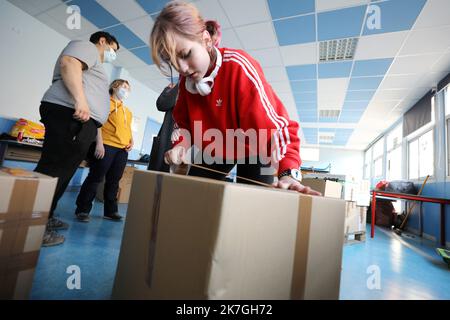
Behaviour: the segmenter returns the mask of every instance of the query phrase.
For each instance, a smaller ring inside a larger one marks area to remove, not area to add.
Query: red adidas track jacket
[[[249,145],[249,141],[245,141],[245,156],[253,156],[258,152],[269,149],[271,153],[278,162],[278,172],[293,168],[298,169],[301,163],[299,152],[300,140],[297,133],[299,128],[298,123],[289,119],[287,112],[282,103],[266,80],[258,62],[242,50],[223,48],[220,49],[223,59],[222,64],[215,79],[212,91],[209,95],[192,94],[187,91],[185,85],[185,78],[181,76],[178,99],[173,112],[173,117],[179,128],[188,130],[191,136],[191,141],[184,141],[183,145],[189,146],[199,141],[194,137],[202,137],[200,149],[204,150],[216,138],[211,138],[211,134],[207,134],[208,129],[222,132],[224,148],[217,151],[216,156],[237,159],[239,156],[235,146],[226,145],[226,129],[242,130],[255,129],[258,134],[258,141],[267,137],[265,142],[260,142],[259,148]],[[258,129],[269,129],[270,133],[263,137]],[[234,149],[234,154],[230,153],[230,149]]]

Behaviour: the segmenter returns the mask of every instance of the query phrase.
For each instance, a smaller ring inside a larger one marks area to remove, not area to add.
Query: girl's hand
[[[278,183],[274,182],[273,186],[281,189],[298,191],[298,192],[310,195],[321,196],[323,195],[319,192],[314,190],[307,186],[302,185],[300,182],[288,176],[284,176],[279,179]]]
[[[187,162],[185,158],[186,154],[186,150],[184,147],[180,146],[175,146],[175,147],[165,153],[164,160],[166,164],[171,165],[179,165]]]

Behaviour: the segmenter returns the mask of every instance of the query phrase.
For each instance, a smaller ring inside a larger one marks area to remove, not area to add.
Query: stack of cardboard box
[[[130,195],[131,188],[133,177],[133,175],[135,168],[130,166],[126,166],[122,177],[119,183],[119,188],[117,196],[118,202],[119,203],[128,203]],[[104,197],[103,193],[104,189],[104,183],[103,181],[97,190],[96,198],[100,201],[104,202]]]
[[[113,293],[114,299],[339,299],[339,292],[345,213],[345,201],[338,199],[303,195],[296,192],[270,188],[222,182],[208,179],[135,170]]]
[[[328,197],[341,199],[342,197],[342,184],[334,181],[316,178],[305,178],[301,181],[303,185],[308,186],[317,191],[321,192],[324,197]]]
[[[0,299],[28,299],[31,288],[35,267],[37,263],[50,208],[57,180],[40,174],[19,169],[1,168],[0,173]]]
[[[366,224],[367,207],[363,206],[358,206],[356,201],[346,201],[345,227],[345,239],[349,239],[352,234],[356,240],[363,241],[365,240]]]

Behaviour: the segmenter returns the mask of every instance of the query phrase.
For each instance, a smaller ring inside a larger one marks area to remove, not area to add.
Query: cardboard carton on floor
[[[31,172],[20,169],[1,168],[0,173],[0,299],[28,299],[34,274],[34,270],[37,263],[50,208],[57,180],[35,172]]]
[[[228,183],[207,179],[135,170],[113,293],[113,299],[339,299],[339,291],[345,212],[345,201],[338,199],[307,196],[294,192],[255,186]]]
[[[366,220],[367,208],[362,206],[358,206],[356,201],[346,201],[346,206],[345,229],[345,235],[361,232],[366,232]]]
[[[130,194],[133,175],[135,168],[130,166],[126,166],[122,177],[120,181],[119,182],[119,188],[117,196],[118,203],[128,203]],[[100,201],[104,201],[103,193],[104,189],[104,180],[100,185],[97,190],[96,198]]]
[[[334,181],[320,179],[310,178],[306,178],[302,180],[302,184],[306,186],[308,186],[317,191],[321,192],[324,197],[341,198],[342,194],[342,184]]]

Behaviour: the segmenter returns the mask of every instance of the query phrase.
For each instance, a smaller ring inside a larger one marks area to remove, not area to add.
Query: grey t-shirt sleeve
[[[92,67],[96,64],[99,54],[95,47],[92,43],[85,41],[81,41],[72,41],[66,46],[61,55],[62,56],[70,56],[75,58],[81,61],[87,65],[88,69]]]

